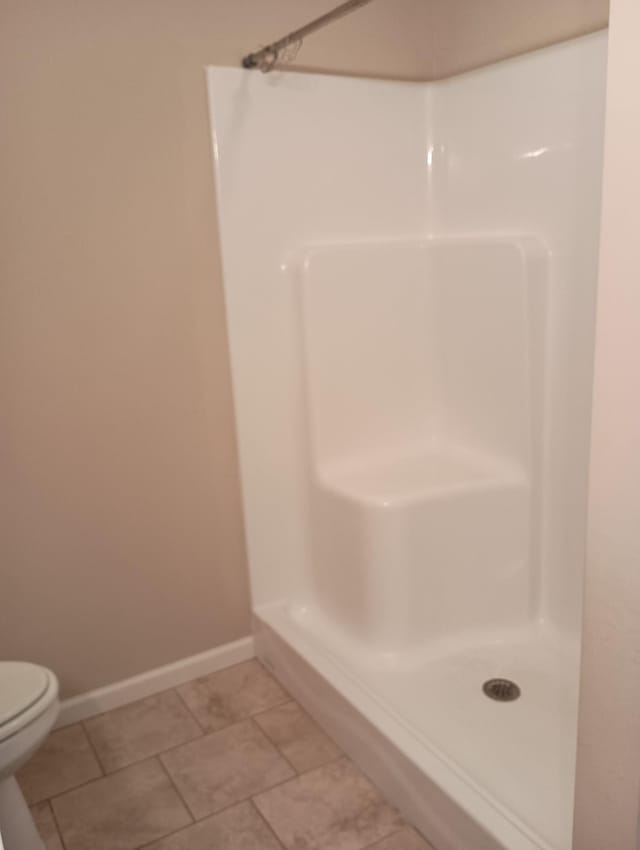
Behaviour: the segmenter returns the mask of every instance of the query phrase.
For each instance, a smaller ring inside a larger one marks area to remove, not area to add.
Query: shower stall
[[[233,382],[258,654],[440,850],[571,850],[589,432],[604,116],[606,33],[601,32],[435,83],[407,83],[276,72],[264,76],[224,67],[207,71]]]

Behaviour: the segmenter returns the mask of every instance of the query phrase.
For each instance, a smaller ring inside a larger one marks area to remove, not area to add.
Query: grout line
[[[251,717],[256,718],[276,708],[281,708],[289,704],[294,704],[316,729],[320,731],[337,749],[340,755],[327,761],[323,764],[328,764],[338,760],[342,756],[347,755],[342,746],[335,740],[303,705],[292,697],[287,703],[282,703],[272,708],[266,709],[256,713]],[[300,772],[300,773],[307,772],[309,770]],[[319,767],[324,765],[317,765]],[[310,770],[316,768],[310,768]]]
[[[94,744],[92,740],[88,730],[85,725],[84,721],[80,721],[78,725],[80,725],[88,742],[90,748],[93,754],[102,773],[103,777],[107,775],[107,772]]]
[[[143,756],[109,771],[105,771],[103,775],[96,777],[52,795],[44,800],[57,798],[69,792],[101,780],[110,778],[126,770],[140,765],[145,762],[154,760],[165,754],[173,751],[192,742],[198,741],[204,736],[200,735],[166,749],[151,753],[148,753]],[[102,765],[98,759],[100,768]],[[37,802],[45,802],[43,800]]]
[[[262,708],[257,711],[253,712],[250,716],[251,718],[255,718],[268,713],[274,710],[282,708],[290,704],[294,704],[301,708],[301,707],[292,696],[287,696],[287,698],[283,701],[275,703],[271,705],[266,708]]]
[[[378,847],[384,842],[388,841],[399,835],[405,828],[405,826],[403,826],[388,835],[378,840],[373,844],[367,846],[362,850],[374,850]]]
[[[51,795],[48,799],[50,801],[56,800],[65,795],[71,792],[110,778],[129,768],[142,764],[149,761],[158,760],[158,754],[150,756],[148,756],[136,762],[122,767],[110,773],[103,776],[99,776]]]
[[[225,813],[234,808],[248,803],[252,803],[252,796],[243,797],[228,804],[212,812],[208,812],[201,817],[197,817],[193,816],[193,822],[182,827],[167,835],[172,835],[216,817]],[[141,846],[145,847],[158,841],[160,839],[154,839],[153,841]],[[276,785],[264,790],[267,791]],[[188,813],[192,814],[190,809]],[[259,794],[264,792],[257,792]],[[140,848],[135,849],[140,850]]]
[[[291,767],[297,776],[301,776],[312,771],[336,762],[342,758],[347,757],[344,751],[331,736],[328,735],[325,731],[306,710],[303,706],[294,699],[292,697],[287,703],[283,703],[268,709],[262,710],[251,717],[265,736],[277,750],[282,757]],[[290,704],[295,705],[310,721],[336,748],[338,755],[310,768],[304,770],[300,770],[293,764],[273,738],[269,734],[261,725],[258,718],[272,710]]]
[[[269,831],[275,839],[277,844],[284,850],[284,845],[275,831],[275,830],[267,819],[259,809],[251,797],[248,802],[261,820],[266,826]]]
[[[200,729],[203,736],[209,733],[205,728],[189,705],[186,700],[180,692],[179,688],[175,686],[174,690],[181,702],[195,722],[199,729]],[[189,682],[183,684],[191,684]]]
[[[290,766],[296,776],[300,775],[300,772],[282,750],[280,746],[276,743],[268,733],[259,723],[256,719],[259,715],[255,715],[251,717],[252,723],[274,748],[279,756]]]
[[[143,850],[146,848],[152,847],[158,843],[177,835],[189,829],[195,825],[193,822],[163,835],[155,838],[150,841],[140,845],[135,845],[131,850]]]
[[[236,726],[238,726],[251,720],[251,717],[233,721],[227,725],[219,729],[204,732],[203,735],[194,738],[188,741],[170,747],[155,754],[159,757],[172,753],[180,748],[192,743],[198,742],[217,734],[228,730]]]
[[[185,807],[187,812],[191,818],[193,824],[197,820],[187,801],[183,796],[165,764],[164,764],[162,760],[158,755],[157,760],[161,766],[161,767],[178,796]]]
[[[159,757],[173,752],[182,747],[220,733],[225,732],[235,727],[248,723],[252,723],[257,726],[258,730],[266,736],[271,743],[273,743],[262,729],[254,720],[254,715],[249,715],[234,719],[221,728],[210,730],[203,730],[203,734],[184,742],[169,747],[154,754]],[[133,763],[122,767],[108,775],[110,775],[131,766]],[[147,756],[135,763],[142,761],[153,756]],[[279,704],[279,706],[274,706],[274,708],[278,707],[283,704]]]
[[[176,690],[176,686],[170,686],[141,697],[137,697],[125,703],[100,711],[61,727],[55,727],[54,731],[60,729],[67,728],[72,725],[81,724],[83,725],[89,722],[107,715],[114,714],[137,704],[159,697],[173,690]]]
[[[57,818],[50,800],[47,800],[47,804],[50,811],[55,828],[63,850],[66,850],[67,845],[66,844]],[[43,843],[44,845],[44,838]]]
[[[289,697],[285,702],[279,703],[269,708],[261,710],[250,716],[256,717],[291,703],[297,706],[310,720],[333,744],[337,749],[341,755],[324,763],[329,764],[337,760],[342,756],[347,756],[343,748],[324,728],[304,706],[301,702],[294,697],[284,686],[271,670],[264,665],[260,659],[256,656],[255,660],[274,680]],[[302,771],[300,772],[296,771],[300,775],[310,771]]]
[[[277,702],[265,709],[260,709],[249,716],[253,716],[265,713],[272,710],[283,707],[291,702],[296,702],[293,697],[287,694],[286,698],[282,701]]]
[[[46,802],[50,802],[61,797],[68,793],[75,791],[87,785],[93,784],[95,782],[100,781],[107,777],[101,774],[100,776],[75,784],[58,792],[51,794],[47,797],[31,802],[27,801],[27,805],[30,807]]]
[[[233,806],[229,806],[212,814],[209,814],[200,819],[195,819],[189,824],[185,825],[143,844],[135,846],[132,850],[143,850],[146,848],[152,847],[159,842],[163,842],[167,839],[180,834],[207,820],[215,817]],[[190,809],[188,814],[192,815]]]
[[[272,709],[269,709],[252,716],[250,719],[254,721],[260,730],[283,758],[295,772],[296,776],[291,778],[300,777],[315,770],[322,768],[348,757],[342,748],[328,735],[324,731],[306,711],[298,704],[293,701],[310,719],[314,724],[331,742],[335,746],[338,753],[337,755],[309,768],[300,771],[289,759],[278,744],[273,740],[266,730],[262,727],[257,719],[260,715],[266,713]]]
[[[286,702],[276,704],[265,709],[261,709],[253,714],[252,713],[251,717],[256,718],[268,713],[278,708],[282,708],[290,704],[294,704],[298,705],[293,698],[289,698]]]
[[[344,753],[342,755],[331,761],[298,774],[291,778],[278,783],[251,796],[249,800],[273,833],[280,844],[282,843],[279,839],[273,828],[256,803],[256,798],[259,797],[309,774],[322,769],[343,759],[351,763],[359,770],[355,764]],[[374,850],[377,845],[399,834],[406,826],[411,826],[402,819],[402,824],[392,832],[378,840],[374,845],[368,845],[362,850]],[[376,786],[374,786],[378,792],[383,803],[388,806],[391,806],[386,797],[380,793]]]
[[[343,753],[341,756],[325,764],[311,768],[303,772],[297,773],[293,776],[276,783],[266,788],[251,795],[248,799],[255,801],[256,798],[273,790],[281,787],[287,784],[298,780],[316,771],[321,770],[327,766],[335,764],[339,761],[347,758]]]
[[[154,845],[158,842],[179,834],[188,830],[207,821],[216,819],[218,816],[226,813],[232,809],[242,806],[249,805],[258,815],[261,820],[265,822],[269,831],[274,837],[279,847],[285,850],[284,846],[275,833],[271,826],[253,803],[252,799],[249,797],[234,802],[212,813],[206,815],[190,824],[185,825],[162,836],[154,839],[141,845],[137,845],[133,850],[144,850]],[[363,850],[368,850],[364,847]]]
[[[243,798],[236,800],[213,812],[210,812],[195,820],[196,825],[209,819],[227,812],[235,807],[251,802],[251,797],[243,797]]]

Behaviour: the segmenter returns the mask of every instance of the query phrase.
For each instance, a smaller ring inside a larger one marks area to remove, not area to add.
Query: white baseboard
[[[252,658],[255,654],[253,637],[249,636],[138,675],[62,701],[56,728],[68,725],[143,698],[199,677]]]

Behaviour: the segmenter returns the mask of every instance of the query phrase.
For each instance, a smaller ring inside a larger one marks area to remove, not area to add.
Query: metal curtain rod
[[[258,68],[264,72],[270,71],[278,60],[281,52],[294,45],[296,46],[294,57],[304,37],[310,34],[372,1],[373,0],[348,0],[337,7],[307,24],[259,50],[246,56],[242,60],[242,66],[247,69]]]

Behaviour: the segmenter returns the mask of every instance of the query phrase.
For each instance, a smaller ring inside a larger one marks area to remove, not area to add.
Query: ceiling
[[[505,58],[606,27],[608,20],[608,0],[374,0],[370,4],[335,22],[325,29],[307,38],[292,67],[307,70],[420,80],[438,79]],[[239,36],[243,28],[247,38],[242,49],[244,53],[278,38],[337,5],[337,0],[271,0],[257,4],[245,0],[238,5],[245,7],[244,28],[237,19],[234,35]],[[240,11],[236,0],[234,18]]]

